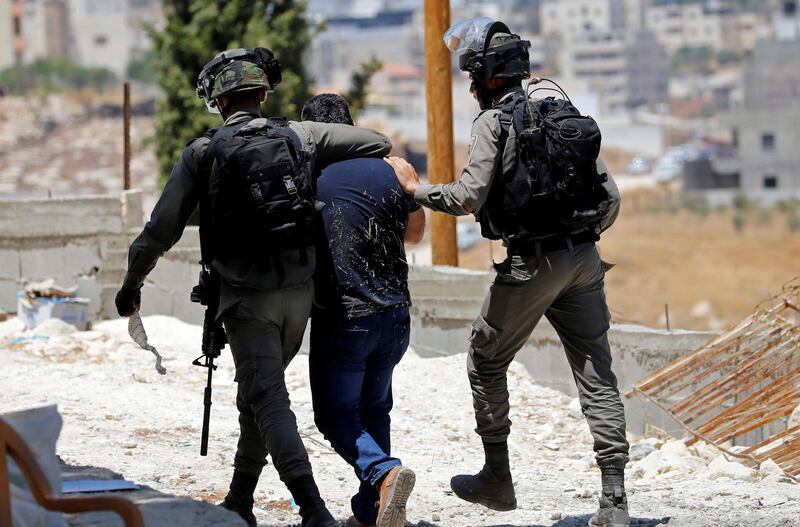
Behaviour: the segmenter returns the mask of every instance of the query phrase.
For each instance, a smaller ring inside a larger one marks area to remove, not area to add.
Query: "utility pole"
[[[450,9],[449,0],[425,0],[425,36],[428,143],[428,154],[427,173],[431,183],[449,183],[454,181],[454,164],[451,55],[443,41],[443,36],[450,25]],[[431,221],[432,245],[432,264],[458,266],[458,255],[455,216],[433,211]]]

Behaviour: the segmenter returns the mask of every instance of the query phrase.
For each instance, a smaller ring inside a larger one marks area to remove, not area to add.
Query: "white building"
[[[91,67],[101,67],[111,70],[120,77],[124,76],[131,54],[133,36],[132,25],[134,21],[130,18],[127,0],[70,0],[71,27],[75,42],[75,61],[82,66]]]
[[[671,54],[683,47],[708,47],[717,51],[722,49],[742,51],[752,48],[755,44],[757,20],[752,14],[740,13],[724,1],[709,1],[699,3],[674,3],[648,7],[645,14],[646,27],[655,33],[658,39]]]
[[[12,15],[12,4],[11,0],[0,0],[0,69],[9,67],[14,64],[14,21]]]
[[[589,89],[600,96],[600,105],[603,112],[657,103],[666,101],[668,96],[669,70],[669,59],[664,49],[650,32],[640,31],[627,36],[623,33],[589,33],[578,39],[565,39],[561,57],[561,73],[563,77],[585,81]]]
[[[543,0],[541,7],[541,25],[542,33],[546,36],[552,36],[557,35],[565,39],[571,39],[588,32],[597,32],[606,33],[613,32],[638,31],[642,26],[645,0]]]
[[[0,65],[13,63],[15,48],[21,63],[65,57],[82,66],[106,68],[122,78],[133,53],[140,52],[149,46],[149,42],[141,26],[141,19],[146,19],[150,22],[157,22],[160,17],[160,8],[156,5],[138,5],[136,10],[132,10],[128,0],[0,0]],[[15,38],[14,30],[20,31]],[[6,44],[10,37],[11,45]]]

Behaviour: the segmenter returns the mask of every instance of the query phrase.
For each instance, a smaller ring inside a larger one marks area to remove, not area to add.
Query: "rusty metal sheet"
[[[626,397],[641,396],[668,413],[693,436],[688,444],[702,440],[754,467],[770,458],[795,479],[800,478],[800,424],[789,425],[789,417],[800,407],[800,277],[785,285],[782,292],[757,306],[753,314],[696,350],[636,383]],[[728,446],[747,434],[759,429],[774,431],[741,452],[732,451]]]

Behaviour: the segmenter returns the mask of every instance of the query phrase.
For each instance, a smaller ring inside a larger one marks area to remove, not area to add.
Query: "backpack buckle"
[[[294,182],[291,177],[292,176],[286,175],[282,178],[289,194],[294,195],[296,195],[298,191],[296,186]]]

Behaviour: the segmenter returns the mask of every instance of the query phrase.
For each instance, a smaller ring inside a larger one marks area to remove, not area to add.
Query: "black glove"
[[[115,302],[119,316],[126,317],[133,315],[139,308],[141,303],[141,288],[137,288],[135,289],[123,286],[118,292],[115,298]]]

